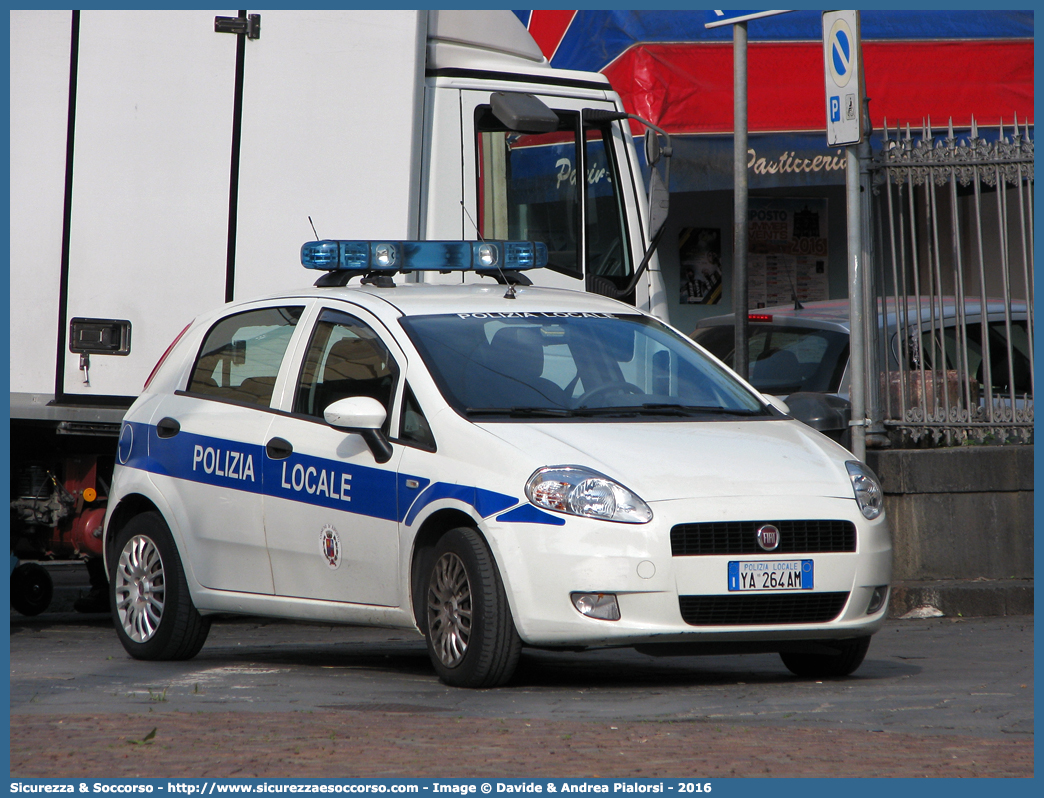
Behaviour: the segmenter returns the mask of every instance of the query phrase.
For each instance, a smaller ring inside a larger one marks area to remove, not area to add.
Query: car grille
[[[856,530],[853,522],[836,520],[789,520],[785,521],[739,521],[678,524],[671,529],[672,556],[767,554],[756,543],[756,530],[769,522],[780,530],[780,546],[770,554],[824,553],[829,552],[854,552],[856,548]]]
[[[849,597],[849,592],[825,592],[821,593],[794,593],[763,595],[692,595],[679,597],[679,605],[683,619],[687,624],[699,626],[766,625],[824,623],[833,620],[841,613]]]

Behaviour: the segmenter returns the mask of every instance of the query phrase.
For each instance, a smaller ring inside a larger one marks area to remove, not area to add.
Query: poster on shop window
[[[803,302],[829,298],[828,273],[828,223],[826,198],[752,198],[748,202],[748,294],[749,308],[753,309],[793,303],[795,298]]]
[[[690,227],[681,229],[679,236],[679,255],[681,274],[679,300],[681,304],[716,304],[720,302],[722,291],[721,232],[720,228],[700,228]]]

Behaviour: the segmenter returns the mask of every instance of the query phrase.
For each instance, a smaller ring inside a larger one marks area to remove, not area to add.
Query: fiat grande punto
[[[413,629],[423,635],[438,678],[451,685],[486,688],[509,681],[523,647],[568,648],[631,646],[650,654],[777,652],[791,672],[806,677],[843,676],[856,670],[887,613],[892,544],[877,477],[841,446],[789,416],[782,401],[759,393],[689,338],[629,305],[589,294],[527,286],[520,269],[542,262],[542,245],[504,242],[318,242],[302,248],[303,265],[327,270],[315,287],[226,306],[191,323],[165,354],[123,422],[105,532],[105,553],[116,632],[129,654],[140,659],[189,659],[203,647],[213,614],[230,613]],[[470,285],[428,285],[393,275],[428,268],[444,272],[479,267],[497,279]]]

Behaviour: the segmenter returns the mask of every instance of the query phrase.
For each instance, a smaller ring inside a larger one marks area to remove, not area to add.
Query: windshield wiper
[[[648,403],[635,406],[623,406],[581,407],[573,409],[562,408],[518,406],[507,408],[465,408],[466,416],[489,417],[502,416],[522,418],[614,417],[659,416],[679,416],[684,417],[704,415],[725,415],[748,416],[761,415],[763,411],[715,406],[697,406],[666,403]]]
[[[521,417],[569,417],[573,415],[573,411],[563,408],[537,407],[513,407],[509,408],[464,408],[467,416],[498,416]]]
[[[737,408],[729,408],[717,406],[696,406],[668,403],[647,403],[635,406],[582,407],[575,410],[574,414],[580,416],[618,416],[622,417],[642,415],[659,416],[669,415],[686,417],[711,414],[718,415],[735,415],[744,416],[759,415],[762,411]]]
[[[667,403],[647,403],[642,405],[642,409],[659,413],[668,412],[680,415],[694,415],[711,414],[747,416],[760,415],[763,411],[759,409],[730,408],[718,406],[698,406]]]
[[[584,417],[605,416],[614,417],[612,416],[620,417],[635,416],[642,413],[642,408],[633,406],[609,406],[595,407],[581,406],[572,411],[573,415]]]

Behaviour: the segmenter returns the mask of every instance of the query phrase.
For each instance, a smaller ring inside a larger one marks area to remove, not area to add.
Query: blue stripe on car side
[[[485,518],[518,504],[518,500],[509,496],[479,488],[456,484],[437,482],[428,486],[414,502],[405,518],[405,524],[411,525],[421,510],[433,502],[445,499],[455,499],[475,508],[481,518]]]
[[[496,520],[500,522],[517,523],[529,523],[559,526],[565,525],[565,518],[545,512],[530,504],[524,504],[498,516]]]
[[[417,477],[413,477],[403,474],[399,474],[398,487],[399,505],[397,519],[399,523],[403,522],[406,514],[412,505],[430,483],[430,480]],[[416,483],[410,486],[409,482]]]
[[[422,509],[432,502],[447,498],[455,499],[473,508],[484,519],[515,505],[519,500],[506,495],[476,487],[437,482],[411,475],[295,453],[282,460],[269,459],[262,445],[237,442],[181,431],[172,438],[160,439],[154,426],[135,422],[126,422],[133,434],[124,466],[167,477],[336,509],[351,513],[411,524]],[[407,487],[406,480],[417,481],[417,487]]]

